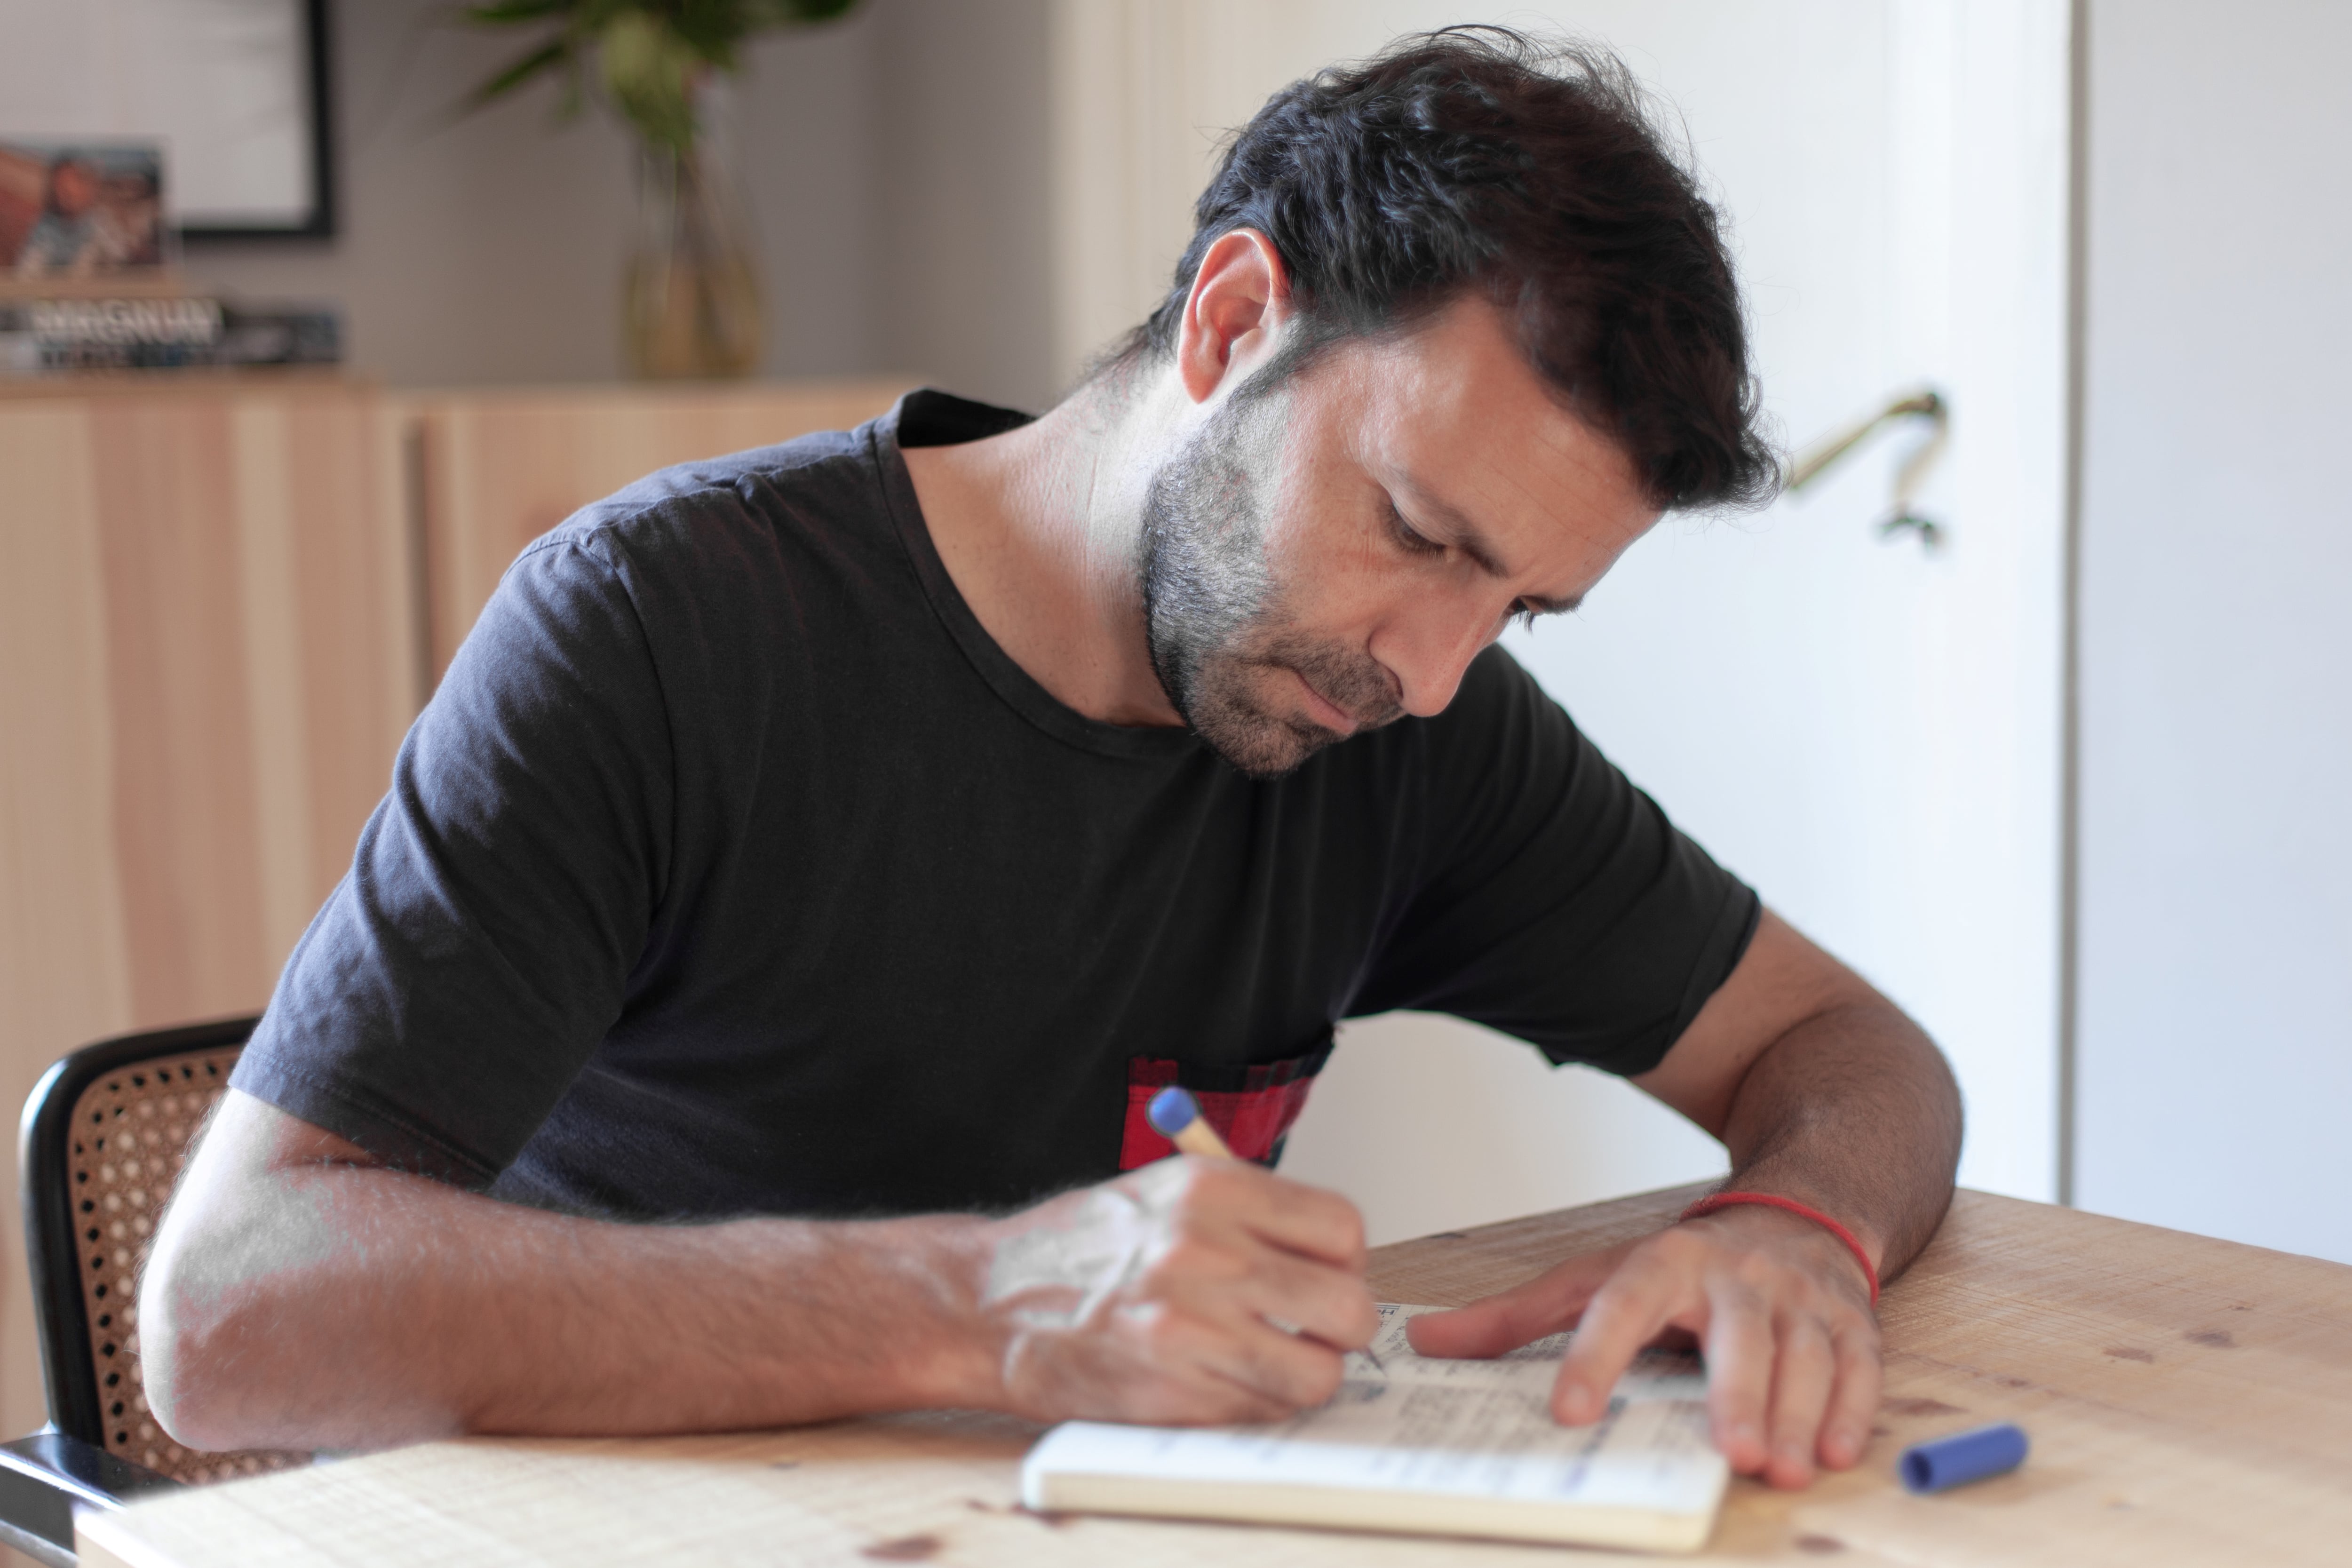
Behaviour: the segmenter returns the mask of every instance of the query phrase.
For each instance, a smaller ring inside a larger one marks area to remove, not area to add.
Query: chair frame
[[[42,1357],[50,1425],[39,1433],[0,1446],[0,1541],[57,1568],[70,1568],[75,1562],[72,1515],[76,1506],[120,1509],[132,1497],[181,1483],[107,1452],[102,1401],[90,1358],[90,1325],[83,1294],[72,1191],[61,1176],[69,1168],[74,1111],[84,1092],[97,1080],[159,1058],[244,1044],[259,1020],[250,1016],[109,1038],[75,1051],[50,1066],[26,1100],[20,1130],[19,1174],[28,1272]]]

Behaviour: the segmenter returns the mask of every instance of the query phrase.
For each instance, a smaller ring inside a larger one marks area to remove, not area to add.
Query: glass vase
[[[624,279],[624,351],[631,374],[644,379],[710,379],[745,377],[756,368],[763,343],[760,277],[736,159],[719,92],[715,84],[697,92],[695,140],[683,150],[640,141],[637,227]]]

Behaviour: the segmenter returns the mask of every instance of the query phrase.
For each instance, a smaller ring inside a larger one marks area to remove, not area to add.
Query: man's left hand
[[[1489,1358],[1569,1327],[1578,1330],[1553,1389],[1552,1412],[1565,1425],[1587,1425],[1605,1414],[1611,1392],[1639,1350],[1654,1343],[1696,1342],[1706,1358],[1713,1439],[1736,1474],[1759,1475],[1777,1488],[1803,1488],[1821,1468],[1842,1470],[1856,1464],[1867,1444],[1881,1390],[1880,1337],[1863,1269],[1841,1242],[1811,1221],[1769,1208],[1747,1205],[1684,1222],[1652,1237],[1568,1260],[1523,1285],[1457,1310],[1415,1317],[1408,1329],[1420,1354]]]

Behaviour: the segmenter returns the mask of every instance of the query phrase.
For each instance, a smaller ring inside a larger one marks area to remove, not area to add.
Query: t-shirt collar
[[[1187,728],[1114,725],[1076,712],[1048,692],[996,642],[976,617],[940,558],[925,521],[900,448],[950,445],[996,435],[1031,422],[1034,416],[923,387],[905,394],[892,410],[866,426],[886,502],[897,532],[932,609],[967,659],[1000,699],[1054,739],[1102,755],[1141,760],[1174,760],[1193,757],[1205,748]]]

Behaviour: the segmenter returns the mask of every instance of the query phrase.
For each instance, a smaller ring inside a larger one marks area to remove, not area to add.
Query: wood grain
[[[58,1055],[110,1034],[259,1008],[294,941],[348,863],[359,826],[386,786],[393,754],[419,699],[418,611],[404,507],[386,481],[386,405],[372,387],[315,377],[84,385],[0,399],[0,1088],[15,1105]],[[46,1415],[17,1226],[0,1244],[0,1417],[12,1434],[36,1428]],[[0,1187],[14,1212],[14,1164]]]
[[[1853,1564],[2336,1564],[2352,1538],[2352,1495],[2342,1479],[2352,1437],[2352,1268],[1966,1192],[1921,1261],[1885,1292],[1887,1385],[1878,1433],[1862,1468],[1792,1495],[1738,1482],[1703,1563],[1834,1560]],[[652,1440],[469,1441],[433,1445],[157,1500],[88,1528],[83,1562],[154,1568],[299,1568],[442,1560],[593,1566],[652,1558],[855,1564],[902,1559],[961,1564],[1217,1563],[1223,1568],[1570,1562],[1552,1549],[1178,1523],[1035,1518],[1015,1507],[1017,1462],[1036,1428],[1000,1417],[936,1414],[765,1434]],[[1372,1276],[1381,1295],[1452,1304],[1520,1280],[1568,1254],[1638,1236],[1667,1220],[1698,1189],[1682,1189],[1402,1244],[1376,1252]],[[2025,1426],[2035,1449],[2021,1471],[1935,1499],[1911,1498],[1895,1483],[1894,1458],[1908,1441],[2002,1418]],[[1575,1563],[1656,1560],[1579,1552]]]
[[[885,411],[912,382],[909,378],[840,382],[614,388],[597,387],[414,395],[402,404],[415,441],[430,583],[432,670],[437,679],[506,568],[526,544],[586,505],[660,468],[782,441],[813,431],[847,429]]]

